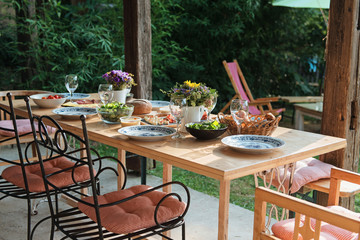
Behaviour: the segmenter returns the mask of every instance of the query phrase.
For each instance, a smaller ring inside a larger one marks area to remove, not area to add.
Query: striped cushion
[[[35,164],[33,165],[28,165],[24,168],[26,173],[30,192],[44,192],[45,188],[40,168],[40,164]],[[17,165],[6,168],[2,173],[2,177],[6,180],[21,188],[25,189],[25,185],[21,167]],[[44,163],[45,173],[48,174],[64,169],[74,166],[74,163],[64,157],[60,157],[55,159],[48,161]],[[50,182],[59,187],[63,187],[71,185],[74,183],[72,179],[72,173],[71,169],[66,171],[55,175],[48,178]],[[89,170],[87,166],[83,166],[76,168],[74,176],[77,182],[82,182],[90,179]]]
[[[320,240],[354,240],[358,239],[358,234],[351,232],[333,225],[331,225],[325,222],[321,222],[321,227]],[[275,223],[272,227],[272,231],[275,236],[283,240],[293,240],[293,234],[295,223],[295,219],[289,219]],[[360,218],[360,213],[356,213],[349,210],[345,208],[338,206],[329,206],[328,208],[343,215],[346,215],[358,218]],[[316,223],[315,219],[311,219],[311,225],[314,229]],[[304,223],[304,216],[302,216],[300,221],[301,227]],[[302,236],[298,236],[298,240],[303,240]]]
[[[100,209],[100,214],[102,226],[109,231],[120,234],[130,233],[145,228],[155,226],[154,215],[154,211],[157,204],[166,194],[165,192],[154,191],[117,205],[103,208]],[[160,223],[162,223],[175,218],[183,213],[186,207],[185,203],[179,201],[172,197],[168,197],[161,205],[159,209],[157,218]],[[142,185],[138,185],[128,189],[112,192],[98,197],[99,204],[104,204],[114,202],[129,197],[147,190],[151,188],[150,186]],[[89,217],[96,222],[96,215],[93,207],[78,202],[78,208]],[[87,202],[93,203],[92,197],[89,197],[82,199]]]

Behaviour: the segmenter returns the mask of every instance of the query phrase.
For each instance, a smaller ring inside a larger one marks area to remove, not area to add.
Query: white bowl
[[[30,98],[31,99],[40,107],[43,108],[56,108],[62,104],[66,101],[66,97],[62,95],[54,93],[49,93],[47,94],[39,94],[31,95]],[[49,95],[53,95],[51,96],[58,95],[62,97],[63,98],[57,99],[41,99],[44,97],[48,97]]]
[[[121,124],[123,127],[128,126],[140,125],[141,119],[141,117],[131,116],[129,117],[120,117]]]

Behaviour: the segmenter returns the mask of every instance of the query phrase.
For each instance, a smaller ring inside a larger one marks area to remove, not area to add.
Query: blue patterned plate
[[[165,107],[170,105],[170,102],[168,101],[154,100],[150,100],[150,102],[152,105],[152,110],[156,111],[160,109],[161,107]]]
[[[282,140],[277,138],[267,136],[257,135],[232,135],[234,136],[229,136],[222,139],[221,141],[226,145],[234,149],[242,152],[251,153],[267,153],[284,145],[286,143]]]
[[[97,112],[95,108],[91,108],[75,107],[64,107],[62,108],[54,109],[53,112],[54,113],[61,116],[66,119],[77,120],[81,119],[80,118],[80,115],[86,115],[87,118],[89,118],[97,115]]]
[[[73,93],[73,95],[70,99],[70,93],[61,93],[58,95],[62,94],[60,95],[66,95],[64,96],[68,99],[67,100],[73,99],[71,100],[80,99],[89,98],[90,96],[90,94],[78,93]]]
[[[130,138],[135,140],[150,141],[157,141],[162,140],[167,137],[175,134],[176,130],[173,128],[159,126],[145,125],[141,125],[139,126],[132,126],[124,127],[118,130],[118,132],[129,137]]]

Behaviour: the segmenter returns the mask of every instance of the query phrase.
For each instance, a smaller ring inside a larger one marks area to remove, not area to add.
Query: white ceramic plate
[[[165,107],[170,105],[169,101],[154,100],[150,100],[150,102],[152,105],[152,110],[156,111],[160,109],[161,107]]]
[[[73,100],[76,99],[80,99],[89,98],[90,96],[90,94],[78,93],[73,93],[73,95],[70,99],[70,93],[61,93],[58,95],[62,94],[60,95],[65,95],[65,96],[68,100],[73,99]]]
[[[139,126],[132,126],[124,127],[118,130],[119,133],[129,137],[130,138],[135,140],[150,141],[157,141],[162,140],[167,137],[170,136],[174,135],[177,131],[173,128],[165,127],[161,126],[145,125],[141,125]]]
[[[92,117],[97,115],[97,112],[95,108],[91,108],[75,107],[64,107],[62,108],[54,109],[53,112],[54,113],[61,116],[66,119],[77,120],[81,119],[80,118],[80,115],[84,115],[88,118]]]
[[[238,151],[249,153],[258,153],[262,154],[263,153],[267,153],[279,148],[285,144],[285,142],[284,141],[280,139],[267,136],[255,135],[234,135],[223,138],[221,141],[226,145]]]

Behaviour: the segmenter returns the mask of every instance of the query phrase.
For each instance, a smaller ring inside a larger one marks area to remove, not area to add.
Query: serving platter
[[[80,115],[84,115],[88,118],[93,117],[97,115],[97,112],[95,108],[74,107],[64,107],[62,108],[54,109],[53,112],[54,113],[58,115],[59,115],[65,119],[75,120],[79,120]]]
[[[152,105],[152,110],[155,111],[159,110],[161,107],[165,107],[170,105],[170,102],[168,101],[154,100],[150,100],[150,102]]]
[[[151,125],[158,125],[163,126],[176,127],[176,122],[173,118],[171,115],[163,116],[151,115],[147,115],[149,116],[144,116],[143,121]],[[171,122],[174,121],[175,121],[175,122]]]
[[[124,135],[130,138],[131,139],[145,141],[157,141],[162,140],[166,138],[175,134],[176,130],[173,128],[165,127],[161,126],[147,125],[141,125],[137,126],[132,126],[124,127],[118,130],[119,133]]]
[[[82,99],[91,97],[90,96],[90,94],[80,93],[73,93],[73,95],[74,96],[70,97],[70,93],[60,93],[59,96],[60,94],[63,95],[69,100]]]
[[[230,147],[235,150],[247,153],[256,154],[261,154],[270,152],[283,146],[286,143],[282,140],[277,138],[267,136],[257,135],[234,135],[223,138],[221,141],[224,144]]]

